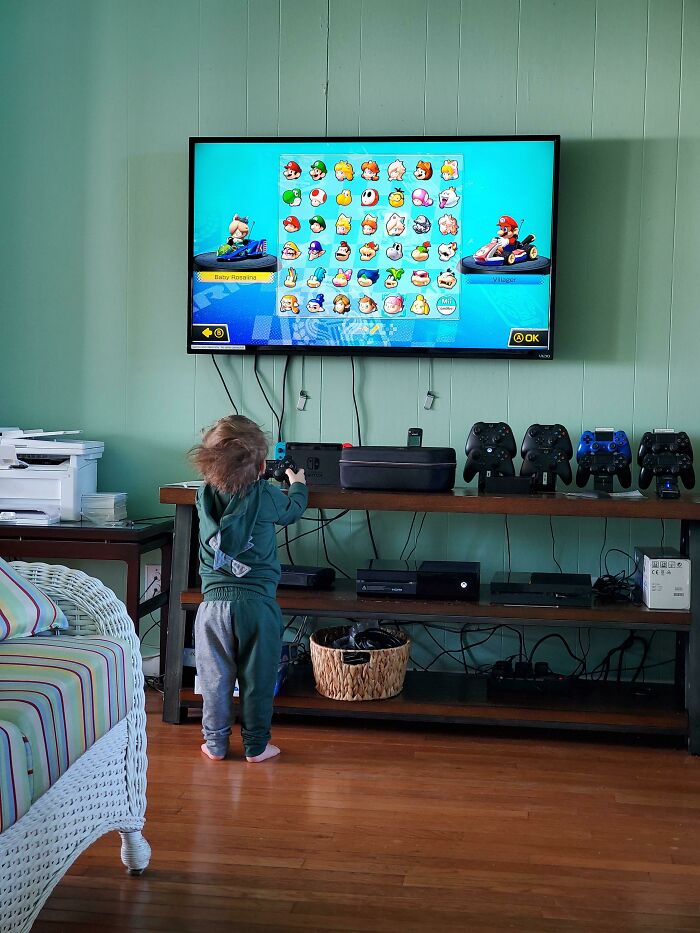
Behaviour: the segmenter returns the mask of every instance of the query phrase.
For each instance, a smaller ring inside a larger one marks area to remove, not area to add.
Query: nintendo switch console
[[[293,458],[299,469],[304,469],[307,485],[314,486],[336,487],[340,485],[340,459],[343,448],[342,443],[316,443],[286,442],[285,447],[285,455]]]

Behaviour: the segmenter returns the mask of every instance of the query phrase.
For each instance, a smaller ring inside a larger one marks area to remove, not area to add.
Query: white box
[[[678,610],[690,610],[691,561],[672,548],[637,547],[634,554],[637,571],[636,575],[637,581],[641,588],[644,604],[651,609]]]

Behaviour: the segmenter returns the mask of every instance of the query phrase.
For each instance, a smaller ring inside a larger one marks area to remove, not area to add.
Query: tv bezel
[[[247,355],[252,354],[283,355],[299,354],[315,356],[324,355],[334,356],[351,354],[355,356],[384,357],[507,359],[527,359],[550,360],[554,357],[556,268],[559,186],[560,135],[515,135],[485,136],[334,136],[240,136],[236,137],[206,136],[189,137],[188,196],[188,294],[187,353],[193,355]],[[549,325],[549,346],[545,352],[540,349],[502,349],[406,347],[320,346],[284,345],[242,345],[231,346],[213,345],[209,347],[192,348],[193,316],[194,166],[195,147],[199,144],[214,143],[254,143],[267,144],[304,143],[315,140],[326,142],[343,142],[361,144],[396,141],[415,143],[514,142],[545,141],[554,142],[552,208]]]

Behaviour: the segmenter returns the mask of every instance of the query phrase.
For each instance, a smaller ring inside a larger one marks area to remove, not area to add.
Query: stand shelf
[[[597,627],[644,628],[674,631],[689,631],[691,617],[690,612],[650,610],[645,607],[619,604],[597,604],[589,609],[565,607],[507,606],[490,604],[487,588],[483,588],[479,602],[452,601],[366,596],[357,596],[354,581],[338,580],[333,590],[321,591],[279,588],[277,598],[284,615],[306,615],[321,618],[405,619],[415,621],[431,621],[436,619],[457,624],[472,623],[491,624],[505,617],[522,624]],[[203,599],[199,589],[191,589],[181,593],[181,609],[194,612]]]
[[[274,710],[281,714],[567,729],[687,736],[690,752],[700,753],[700,574],[692,575],[691,612],[661,611],[621,604],[597,604],[590,608],[491,605],[486,592],[474,603],[356,596],[354,581],[337,581],[334,591],[278,590],[278,600],[284,614],[329,618],[347,617],[412,621],[439,621],[454,625],[507,623],[556,627],[584,627],[672,631],[677,635],[676,681],[675,685],[589,684],[576,688],[569,697],[489,696],[485,676],[409,671],[400,697],[376,703],[335,702],[320,696],[315,690],[310,671],[293,669],[284,694],[277,698]],[[578,499],[562,493],[521,496],[478,495],[472,489],[457,489],[447,493],[403,493],[311,488],[309,508],[488,514],[564,516],[583,518],[669,519],[681,521],[681,550],[700,568],[700,498],[684,495],[679,500],[639,499]],[[196,519],[194,515],[195,487],[161,486],[161,502],[177,505],[165,687],[164,721],[178,723],[190,707],[202,706],[199,696],[181,686],[186,613],[195,611],[202,598],[196,586]]]
[[[687,716],[672,685],[658,685],[589,683],[575,688],[571,695],[534,697],[527,695],[493,696],[489,694],[485,676],[445,673],[408,671],[401,695],[387,700],[367,702],[334,701],[317,693],[309,667],[291,669],[284,691],[275,701],[275,715],[327,717],[525,728],[552,728],[572,730],[643,733],[649,735],[684,736],[687,731]],[[201,696],[183,688],[180,698],[182,703],[194,707],[201,706]]]

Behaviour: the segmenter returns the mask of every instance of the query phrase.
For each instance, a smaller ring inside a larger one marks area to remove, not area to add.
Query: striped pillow
[[[12,638],[32,636],[47,632],[56,632],[68,627],[67,618],[55,602],[19,574],[6,562],[0,557],[0,641]]]

